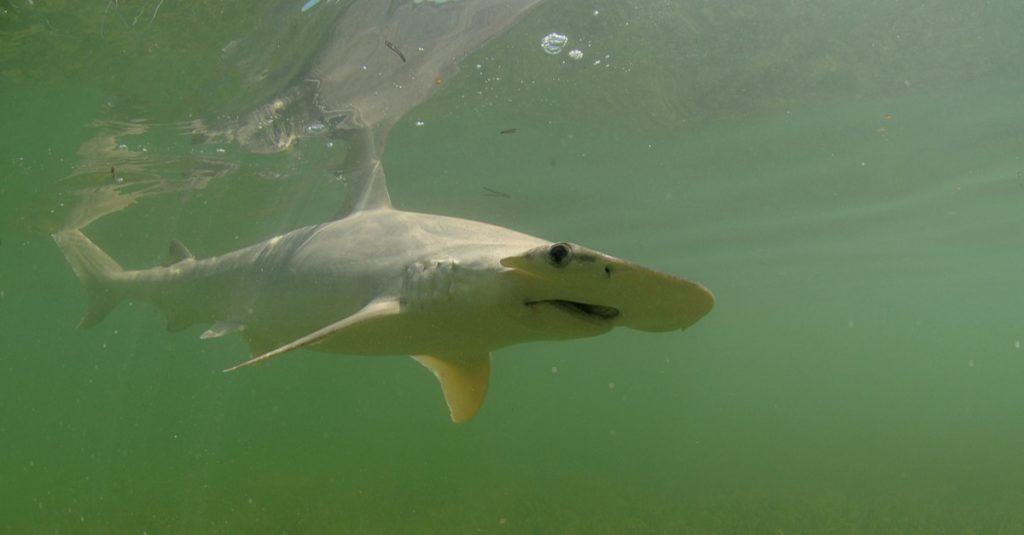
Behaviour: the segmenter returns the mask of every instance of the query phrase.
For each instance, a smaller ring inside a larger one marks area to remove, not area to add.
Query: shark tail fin
[[[109,314],[124,296],[118,290],[116,283],[117,276],[123,273],[121,266],[80,231],[76,229],[66,229],[53,234],[53,238],[65,256],[72,269],[85,288],[88,294],[88,303],[86,311],[79,324],[79,328],[88,328],[97,324]]]

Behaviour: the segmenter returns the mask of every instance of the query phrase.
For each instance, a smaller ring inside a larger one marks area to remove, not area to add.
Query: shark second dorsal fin
[[[162,267],[167,267],[187,259],[194,259],[194,256],[183,243],[177,240],[172,240],[170,243],[167,257],[162,264]]]
[[[471,419],[482,406],[488,389],[491,363],[490,353],[482,352],[455,357],[413,356],[415,360],[430,370],[438,378],[453,422],[462,423]]]

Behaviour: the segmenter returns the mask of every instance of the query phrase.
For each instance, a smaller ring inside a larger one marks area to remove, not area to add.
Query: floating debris
[[[492,189],[493,188],[483,187],[485,191],[484,196],[497,197],[509,199],[512,197],[509,194]]]
[[[507,128],[509,129],[502,130],[498,133],[503,134],[512,134],[517,133],[518,129],[516,128]]]
[[[395,53],[396,53],[403,63],[407,61],[405,56],[398,48],[398,47],[391,42],[386,40],[385,43],[386,46]]]
[[[542,38],[541,45],[545,52],[551,55],[556,55],[560,53],[568,41],[567,36],[554,32],[553,32]]]

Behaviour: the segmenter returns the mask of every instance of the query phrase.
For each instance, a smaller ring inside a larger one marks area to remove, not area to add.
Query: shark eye
[[[563,267],[568,264],[571,259],[572,253],[570,246],[565,243],[558,243],[553,245],[549,248],[548,255],[551,262],[558,267]]]

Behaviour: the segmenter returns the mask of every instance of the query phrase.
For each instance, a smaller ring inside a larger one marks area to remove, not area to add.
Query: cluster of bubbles
[[[568,41],[568,37],[563,34],[560,34],[556,32],[552,32],[544,37],[541,41],[541,46],[545,52],[551,55],[556,55],[560,53]]]
[[[556,32],[552,32],[544,37],[541,41],[541,47],[547,54],[554,55],[560,54],[568,42],[568,36]],[[572,59],[577,61],[583,58],[583,52],[579,49],[573,49],[568,52],[568,56]]]

